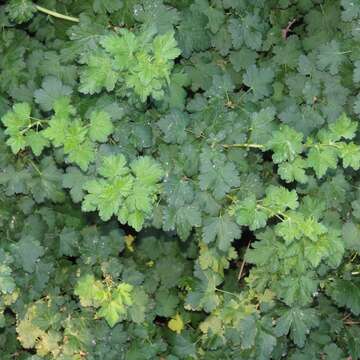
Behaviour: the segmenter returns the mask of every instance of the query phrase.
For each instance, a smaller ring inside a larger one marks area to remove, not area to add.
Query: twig
[[[246,262],[244,259],[242,262],[238,276],[238,280],[240,280],[243,274],[243,272]],[[251,242],[250,240],[245,251],[245,253],[246,253],[250,246]]]
[[[296,18],[295,18],[289,22],[286,28],[282,29],[282,36],[284,40],[286,40],[289,32],[290,32],[292,25],[296,22]]]

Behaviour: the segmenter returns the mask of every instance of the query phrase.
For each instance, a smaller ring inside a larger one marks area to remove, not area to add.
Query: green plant
[[[72,360],[281,359],[360,359],[360,226],[360,153],[358,119],[360,113],[359,4],[352,0],[133,0],[49,1],[10,0],[0,7],[0,359],[51,359]]]

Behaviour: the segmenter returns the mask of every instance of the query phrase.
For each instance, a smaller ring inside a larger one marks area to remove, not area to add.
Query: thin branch
[[[250,148],[263,149],[264,147],[264,145],[258,144],[253,144],[246,143],[242,144],[222,144],[222,147],[227,148]]]
[[[296,18],[295,18],[289,22],[286,28],[282,29],[282,36],[284,40],[286,40],[288,35],[288,34],[291,30],[292,25],[296,22]]]
[[[238,276],[238,281],[242,278],[243,272],[246,262],[244,259],[242,262]],[[250,240],[245,251],[245,253],[247,252],[250,246],[251,242]]]
[[[43,13],[57,18],[74,22],[79,22],[79,18],[74,17],[65,15],[48,9],[40,6],[39,5],[35,5],[35,6],[38,11]]]

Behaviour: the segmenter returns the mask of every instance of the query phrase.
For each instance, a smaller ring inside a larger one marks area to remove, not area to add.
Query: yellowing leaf
[[[130,234],[125,236],[124,235],[124,240],[127,248],[130,252],[134,252],[134,249],[133,244],[135,240],[135,237]]]
[[[184,328],[184,323],[180,315],[177,313],[168,323],[168,328],[178,334],[182,333],[181,332]]]

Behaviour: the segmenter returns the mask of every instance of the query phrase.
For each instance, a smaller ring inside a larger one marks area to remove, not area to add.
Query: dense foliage
[[[354,0],[43,0],[9,0],[0,7],[0,360],[20,359],[103,360],[250,359],[331,360],[360,359],[360,139],[358,123],[360,112],[360,2]]]

